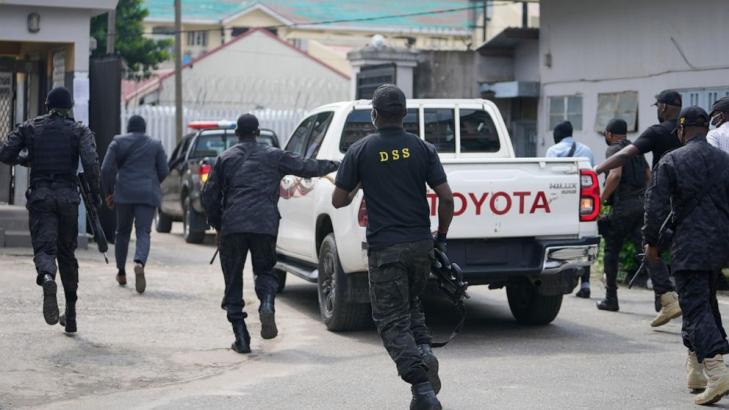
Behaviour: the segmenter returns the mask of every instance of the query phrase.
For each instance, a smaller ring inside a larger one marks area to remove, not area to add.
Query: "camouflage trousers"
[[[380,249],[374,249],[369,251],[369,285],[373,319],[387,351],[396,364],[398,372],[402,379],[411,384],[417,384],[428,380],[426,374],[427,368],[416,345],[432,343],[430,333],[426,325],[420,297],[425,289],[430,272],[433,255],[433,240],[415,242],[399,244]]]

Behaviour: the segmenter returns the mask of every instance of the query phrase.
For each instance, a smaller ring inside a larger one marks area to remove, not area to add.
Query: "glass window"
[[[315,158],[318,152],[333,117],[333,112],[325,112],[319,114],[314,122],[304,158],[308,159],[311,158]]]
[[[447,108],[426,108],[424,111],[425,140],[433,144],[439,153],[455,153],[456,144],[454,116],[454,110]]]
[[[609,121],[615,118],[620,118],[626,121],[628,127],[628,131],[637,131],[638,92],[634,91],[626,91],[626,92],[598,94],[598,106],[594,130],[599,133],[603,133]]]
[[[293,133],[286,147],[286,151],[301,155],[303,156],[308,138],[310,134],[317,117],[318,116],[314,115],[305,119]]]
[[[549,97],[549,129],[551,130],[559,123],[566,120],[571,121],[574,130],[582,130],[582,96],[572,96],[563,96]]]
[[[208,31],[191,31],[187,33],[187,42],[188,46],[207,46],[208,40]]]
[[[488,113],[482,110],[468,109],[462,109],[459,111],[460,131],[460,152],[465,153],[471,153],[498,152],[500,149],[500,142],[498,132],[492,119]]]
[[[376,131],[371,121],[371,110],[360,109],[358,110],[353,110],[348,116],[346,120],[340,141],[340,152],[346,152],[349,147],[357,141]],[[408,109],[405,117],[403,123],[405,131],[419,136],[419,117],[417,109]]]

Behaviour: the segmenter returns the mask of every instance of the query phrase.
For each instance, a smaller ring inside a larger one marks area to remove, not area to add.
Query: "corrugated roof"
[[[363,1],[337,0],[182,0],[183,21],[205,21],[216,22],[243,11],[258,4],[265,6],[295,23],[302,24],[324,21],[366,18],[469,7],[472,3],[467,0],[370,0]],[[402,28],[408,30],[469,30],[469,10],[461,10],[453,12],[418,16],[405,16],[362,22],[351,22],[335,24],[338,26]],[[174,20],[173,2],[169,0],[145,0],[144,2],[150,13],[148,19],[164,21]]]

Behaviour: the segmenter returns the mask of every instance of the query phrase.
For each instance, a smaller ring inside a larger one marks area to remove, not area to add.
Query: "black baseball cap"
[[[656,102],[652,105],[656,105],[660,103],[673,106],[680,107],[682,106],[682,97],[677,91],[673,90],[664,90],[655,96]]]
[[[691,126],[702,127],[709,127],[709,116],[705,110],[700,107],[696,106],[690,106],[683,109],[679,115],[678,122],[679,126],[687,127]]]
[[[727,96],[717,100],[712,106],[712,110],[709,116],[712,117],[716,114],[720,112],[729,113],[729,96]]]
[[[606,127],[605,131],[611,133],[619,135],[627,135],[627,124],[625,120],[618,118],[614,119],[610,120]]]
[[[393,84],[382,84],[374,91],[372,101],[372,107],[380,113],[391,114],[405,114],[406,110],[406,99],[405,95],[400,88]]]
[[[250,135],[259,129],[259,122],[256,116],[252,114],[243,114],[238,117],[237,121],[236,134],[245,136],[246,135]]]

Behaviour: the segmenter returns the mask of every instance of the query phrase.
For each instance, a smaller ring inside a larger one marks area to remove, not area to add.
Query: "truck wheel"
[[[318,283],[318,297],[321,317],[329,331],[343,331],[360,329],[368,326],[371,320],[369,305],[361,303],[348,303],[345,298],[343,289],[347,279],[339,260],[334,236],[331,232],[324,239],[320,247]]]
[[[187,198],[184,203],[183,212],[183,236],[186,242],[196,244],[202,243],[204,241],[205,231],[199,231],[193,230],[193,226],[199,226],[197,222],[202,216],[192,208],[189,198]]]
[[[172,222],[173,224],[172,218],[166,215],[158,208],[157,212],[155,228],[157,232],[162,233],[170,233],[172,228]]]
[[[282,293],[285,287],[286,283],[287,276],[287,272],[282,270],[276,269],[274,271],[278,277],[278,286],[277,293]]]
[[[529,281],[525,280],[517,283],[507,285],[507,296],[510,309],[513,315],[519,323],[529,325],[546,325],[553,321],[557,316],[560,311],[563,295],[553,295],[547,296],[539,294],[536,288]]]

